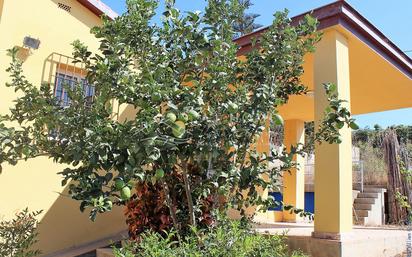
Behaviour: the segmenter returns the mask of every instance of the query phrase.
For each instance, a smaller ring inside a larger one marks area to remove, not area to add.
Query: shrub
[[[10,221],[0,221],[0,256],[5,257],[30,257],[39,255],[41,253],[40,250],[35,250],[31,249],[33,245],[37,242],[36,238],[38,234],[36,231],[36,228],[39,223],[36,218],[42,211],[29,212],[27,208],[22,211],[16,214],[16,217]]]
[[[146,257],[161,257],[184,256],[190,257],[194,256],[217,257],[263,257],[267,256],[284,257],[300,257],[305,255],[298,252],[289,253],[284,236],[276,235],[265,235],[256,233],[249,227],[243,224],[239,221],[233,221],[223,220],[215,227],[204,230],[200,230],[192,229],[192,233],[179,242],[176,238],[176,232],[169,233],[164,237],[158,233],[154,232],[149,232],[142,234],[140,243],[132,242],[126,242],[122,248],[114,249],[115,257],[130,257],[135,256]]]

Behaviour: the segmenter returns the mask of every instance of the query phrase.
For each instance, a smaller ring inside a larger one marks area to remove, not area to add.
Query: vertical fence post
[[[360,173],[361,177],[361,191],[363,194],[364,188],[364,168],[363,164],[364,164],[362,160],[360,160],[360,169],[361,175]]]

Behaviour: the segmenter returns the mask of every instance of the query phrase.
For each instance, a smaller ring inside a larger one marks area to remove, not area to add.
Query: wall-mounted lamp
[[[26,36],[24,39],[23,43],[24,47],[36,50],[39,48],[40,44],[40,40],[38,39],[33,38],[29,36]]]

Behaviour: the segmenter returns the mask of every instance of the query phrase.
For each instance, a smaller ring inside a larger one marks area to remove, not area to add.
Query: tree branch
[[[187,171],[187,162],[185,161],[183,162],[182,163],[182,169],[184,182],[184,186],[186,194],[188,206],[189,215],[190,223],[192,226],[196,226],[195,214],[194,212],[193,201],[191,193],[191,188]]]
[[[180,232],[180,223],[179,225],[173,202],[171,198],[170,191],[169,187],[166,181],[163,178],[162,182],[164,187],[163,187],[166,197],[166,203],[169,209],[172,219],[173,225],[177,232],[177,235],[180,242],[179,230]]]

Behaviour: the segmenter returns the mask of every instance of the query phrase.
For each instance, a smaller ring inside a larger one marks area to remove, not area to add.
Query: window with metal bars
[[[86,79],[75,75],[76,74],[71,74],[71,75],[60,72],[57,72],[55,78],[54,95],[61,105],[65,107],[70,105],[71,100],[70,100],[67,88],[75,89],[73,88],[78,85],[82,86],[83,93],[86,100],[86,104],[91,104],[93,96],[95,95],[95,87],[88,84]]]

